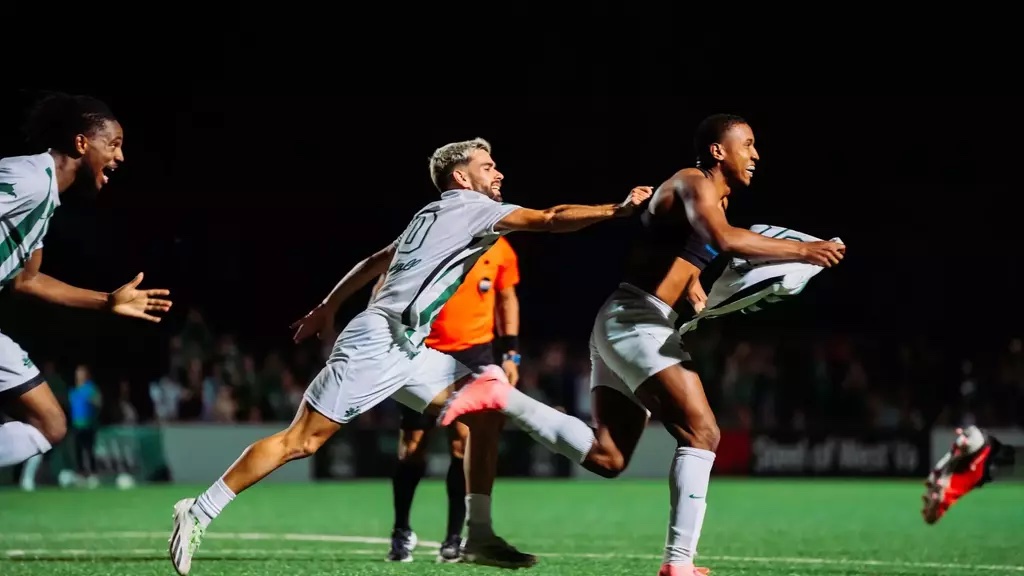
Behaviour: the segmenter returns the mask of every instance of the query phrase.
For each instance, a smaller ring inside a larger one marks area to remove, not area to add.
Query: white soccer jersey
[[[804,262],[734,257],[712,287],[703,310],[681,326],[678,332],[685,333],[696,328],[700,320],[740,312],[745,314],[758,311],[764,306],[801,293],[812,278],[825,268]],[[816,237],[788,228],[764,225],[754,225],[749,230],[768,237],[803,242],[820,241]],[[833,242],[843,243],[840,238],[831,238]]]
[[[41,154],[0,159],[0,288],[9,283],[18,275],[33,252],[41,248],[53,213],[60,203],[53,158],[48,152]]]
[[[419,211],[395,243],[396,251],[381,288],[369,308],[379,310],[404,328],[404,336],[415,346],[419,347],[429,333],[433,321],[447,301],[456,292],[479,257],[491,247],[501,235],[493,227],[503,218],[520,206],[499,203],[477,192],[466,190],[450,190],[443,193],[440,199],[429,204]]]

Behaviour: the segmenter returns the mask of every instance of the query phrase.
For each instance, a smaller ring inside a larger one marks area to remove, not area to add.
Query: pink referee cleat
[[[487,411],[501,411],[506,407],[508,395],[512,388],[503,370],[494,364],[485,368],[477,379],[464,386],[453,394],[441,411],[438,421],[441,426],[447,426],[463,415]]]
[[[709,568],[700,567],[696,567],[692,564],[681,565],[677,564],[663,564],[657,576],[707,576],[710,572]]]

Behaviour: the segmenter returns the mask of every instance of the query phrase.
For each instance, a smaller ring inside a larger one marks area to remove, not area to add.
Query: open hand
[[[632,214],[635,209],[651,198],[654,189],[650,186],[640,186],[632,189],[626,199],[617,208],[616,215],[621,216],[627,216]]]
[[[166,289],[158,289],[140,290],[136,288],[143,279],[144,275],[141,271],[135,278],[112,293],[110,299],[112,312],[119,315],[147,320],[156,323],[160,322],[162,318],[149,314],[149,312],[167,312],[172,306],[172,301],[156,298],[160,296],[168,296],[170,292]]]
[[[305,316],[301,319],[291,324],[290,328],[296,331],[293,337],[293,342],[298,343],[315,334],[318,338],[322,339],[329,334],[333,334],[335,312],[322,304],[312,310]]]

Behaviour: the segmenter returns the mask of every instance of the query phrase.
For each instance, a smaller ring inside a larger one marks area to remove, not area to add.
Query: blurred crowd
[[[701,374],[710,401],[723,429],[921,429],[937,424],[1024,425],[1024,353],[1020,337],[983,356],[951,358],[926,341],[884,343],[840,334],[823,339],[780,338],[778,334],[761,335],[747,329],[731,336],[724,323],[709,322],[700,328],[698,337],[688,337],[688,347]],[[77,367],[74,385],[67,387],[53,363],[42,364],[56,390],[71,389],[87,381],[96,388],[101,424],[160,422],[288,422],[294,414],[308,381],[320,370],[330,348],[331,338],[256,356],[243,349],[232,334],[214,334],[198,310],[191,310],[182,331],[169,341],[167,373],[149,383],[91,382],[87,367]],[[520,388],[528,394],[585,420],[590,414],[588,349],[563,342],[531,343],[525,338]],[[390,400],[356,420],[355,427],[398,426],[398,410]]]

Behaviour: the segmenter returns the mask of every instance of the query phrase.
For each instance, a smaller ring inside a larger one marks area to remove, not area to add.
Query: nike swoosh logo
[[[688,498],[689,497],[691,499],[699,499],[704,498],[704,496],[700,496],[693,494],[689,494]]]

